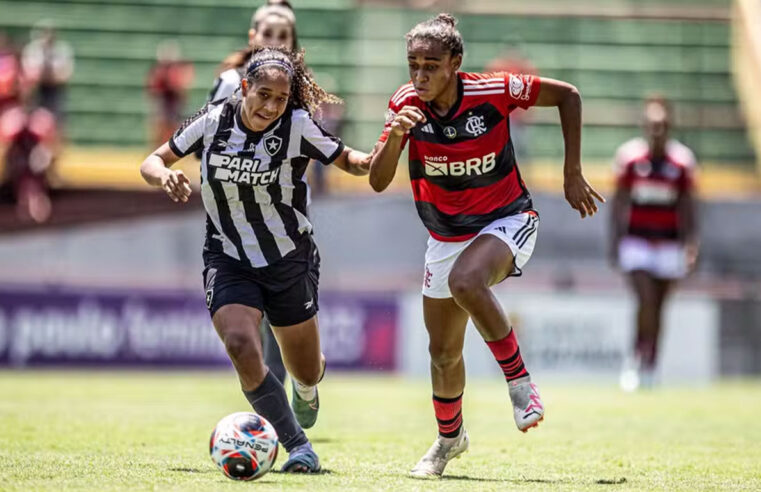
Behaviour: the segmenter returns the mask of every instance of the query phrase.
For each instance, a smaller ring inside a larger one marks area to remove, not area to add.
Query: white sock
[[[313,400],[316,396],[316,386],[309,386],[305,385],[294,379],[294,386],[295,390],[302,399],[308,401]]]

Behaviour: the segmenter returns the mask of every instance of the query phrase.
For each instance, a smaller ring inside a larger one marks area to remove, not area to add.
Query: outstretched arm
[[[579,212],[582,218],[593,215],[598,211],[595,198],[604,204],[605,200],[596,190],[591,187],[582,174],[581,155],[581,129],[582,125],[581,110],[581,98],[577,89],[572,84],[542,77],[539,95],[536,102],[536,106],[558,106],[565,147],[564,176],[564,189],[566,199],[571,206]]]
[[[372,155],[346,147],[341,154],[332,164],[349,174],[357,176],[363,176],[368,174],[370,170],[370,162]]]
[[[141,165],[140,170],[143,179],[151,186],[161,187],[169,196],[174,202],[187,202],[191,192],[190,181],[184,173],[180,170],[172,170],[169,167],[180,159],[171,149],[167,142],[157,149],[145,159]]]

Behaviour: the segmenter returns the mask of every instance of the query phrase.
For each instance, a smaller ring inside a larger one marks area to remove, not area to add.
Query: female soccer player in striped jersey
[[[267,4],[260,7],[255,11],[251,18],[247,47],[228,56],[221,64],[225,68],[215,81],[209,95],[209,102],[229,98],[240,88],[241,80],[245,77],[245,69],[255,47],[283,47],[291,51],[298,49],[298,40],[295,15],[289,2],[283,1],[269,0]],[[268,319],[264,317],[261,327],[265,363],[281,383],[285,384],[287,371],[283,363],[280,348],[274,336]],[[294,387],[292,393],[292,406],[299,424],[304,428],[310,428],[315,424],[320,401],[316,395],[314,400],[304,401]],[[312,167],[311,172],[323,171],[318,168]],[[297,385],[296,380],[292,378],[292,386]],[[200,148],[196,155],[201,158]],[[307,200],[309,203],[309,190]]]
[[[209,94],[208,101],[218,101],[232,96],[240,87],[248,63],[255,47],[284,47],[291,51],[297,50],[298,44],[294,13],[289,3],[276,3],[271,0],[266,4],[261,6],[252,15],[248,32],[248,46],[226,57],[222,64],[223,70],[215,80]],[[283,363],[279,346],[265,315],[261,322],[262,342],[265,362],[269,369],[281,383],[285,384],[287,372]],[[310,428],[315,424],[316,416],[314,409],[319,407],[319,400],[302,401],[295,389],[292,392],[292,406],[300,425],[304,428]],[[202,148],[196,151],[197,158],[201,159]],[[292,386],[296,384],[293,378]]]
[[[564,82],[522,74],[495,73],[487,74],[459,72],[463,55],[463,42],[452,15],[442,14],[415,26],[406,36],[410,82],[400,87],[391,98],[384,130],[371,160],[370,181],[375,191],[383,191],[393,179],[402,148],[409,142],[409,168],[416,208],[430,234],[427,250],[423,291],[424,318],[430,341],[433,404],[439,432],[438,438],[410,473],[415,477],[441,476],[448,461],[468,449],[468,438],[460,411],[466,376],[462,354],[466,322],[471,318],[505,374],[517,426],[522,432],[538,424],[545,414],[541,398],[525,367],[510,323],[489,288],[510,276],[518,276],[533,252],[539,219],[517,167],[510,138],[508,115],[515,107],[558,106],[565,145],[564,185],[566,200],[584,218],[597,212],[596,200],[605,201],[583,178],[580,159],[581,99],[575,87]]]
[[[179,128],[172,138],[144,160],[140,172],[149,184],[162,187],[174,201],[186,202],[191,191],[186,175],[169,167],[179,159],[202,147],[201,192],[207,215],[204,252],[206,301],[215,327],[238,374],[244,394],[256,412],[271,422],[290,457],[282,467],[287,472],[318,472],[320,461],[289,406],[284,388],[263,362],[259,325],[266,312],[281,348],[288,371],[297,382],[296,389],[304,401],[316,400],[316,387],[324,372],[325,363],[320,347],[316,315],[318,308],[319,255],[311,237],[312,226],[306,215],[306,184],[303,177],[310,159],[335,165],[352,174],[367,175],[370,156],[347,147],[312,120],[311,113],[323,100],[334,100],[311,77],[303,62],[303,53],[295,53],[279,48],[256,49],[242,82],[241,95],[208,104]]]

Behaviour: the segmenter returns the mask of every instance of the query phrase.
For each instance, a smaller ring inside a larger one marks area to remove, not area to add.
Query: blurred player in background
[[[240,86],[240,82],[243,77],[245,69],[255,47],[284,47],[290,50],[295,50],[299,48],[296,30],[296,22],[295,15],[289,3],[285,2],[270,1],[265,5],[257,9],[252,16],[248,36],[248,46],[227,56],[221,65],[221,72],[215,81],[209,95],[209,100],[214,101],[226,98],[233,94]]]
[[[74,64],[73,51],[68,43],[57,38],[57,33],[52,21],[45,20],[39,22],[32,31],[32,40],[24,48],[22,54],[22,65],[25,79],[30,86],[36,99],[35,103],[53,113],[60,128],[64,121],[65,114],[64,103],[66,86],[74,72]]]
[[[152,140],[156,147],[169,139],[174,131],[183,122],[185,104],[188,90],[193,82],[194,74],[193,64],[183,60],[179,43],[175,40],[166,40],[157,46],[156,62],[149,72],[146,84],[146,88],[154,103],[153,108]]]
[[[271,422],[290,457],[283,466],[283,472],[319,472],[320,461],[294,415],[281,382],[269,371],[262,355],[260,325],[264,312],[272,324],[300,400],[317,403],[317,384],[324,376],[325,360],[321,351],[317,321],[318,299],[319,255],[312,238],[312,226],[306,215],[306,184],[303,177],[310,160],[334,164],[355,175],[367,174],[370,156],[347,147],[316,124],[311,115],[323,100],[337,100],[314,82],[303,61],[303,53],[294,53],[281,48],[256,48],[242,81],[240,94],[208,104],[181,126],[170,140],[145,159],[140,170],[148,184],[162,187],[174,201],[186,202],[191,191],[189,180],[181,171],[168,168],[179,159],[202,147],[202,196],[207,214],[207,230],[204,251],[206,300],[215,327],[238,374],[244,394],[256,412]],[[318,407],[310,408],[315,417]]]
[[[461,412],[466,373],[462,355],[467,320],[471,318],[501,367],[507,382],[517,428],[524,432],[542,420],[545,411],[538,392],[523,364],[516,338],[507,317],[489,288],[511,276],[519,276],[533,251],[539,219],[518,170],[509,131],[508,116],[516,107],[556,106],[559,110],[565,144],[564,188],[567,201],[583,218],[598,211],[595,199],[603,200],[582,175],[580,155],[581,133],[581,98],[574,87],[564,82],[522,74],[495,73],[485,74],[459,72],[463,56],[463,41],[452,15],[443,14],[417,25],[406,35],[408,64],[411,82],[400,87],[390,99],[386,124],[371,160],[370,184],[378,192],[386,188],[393,179],[402,150],[409,141],[409,172],[418,214],[430,232],[422,293],[425,325],[429,333],[434,412],[438,425],[439,437],[410,473],[420,478],[441,476],[448,461],[465,451],[469,443]]]
[[[22,95],[22,72],[18,52],[10,39],[5,33],[0,31],[0,117],[4,111],[21,103]]]
[[[664,303],[675,281],[683,277],[694,268],[699,250],[695,192],[695,157],[689,148],[669,136],[672,123],[672,112],[669,103],[659,96],[647,99],[644,108],[644,137],[632,139],[619,148],[615,156],[616,178],[616,192],[611,213],[611,261],[627,275],[637,298],[636,334],[632,355],[625,360],[620,382],[623,389],[632,391],[641,386],[649,387],[656,383],[655,374]]]
[[[20,222],[44,223],[51,217],[52,205],[48,180],[48,174],[51,170],[57,154],[57,129],[54,115],[45,108],[37,108],[28,112],[19,105],[3,112],[0,117],[0,147],[4,148],[3,161],[3,171],[0,177],[0,202],[7,201],[14,203],[16,207],[16,216]]]

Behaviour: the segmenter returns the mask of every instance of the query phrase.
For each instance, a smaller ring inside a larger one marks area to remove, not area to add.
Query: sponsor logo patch
[[[496,166],[496,153],[493,152],[480,158],[479,157],[468,159],[464,161],[457,161],[447,162],[446,158],[424,156],[425,172],[427,176],[460,176],[483,175],[493,170]]]
[[[510,95],[515,99],[526,101],[530,99],[531,86],[525,83],[522,76],[511,74],[509,80],[509,87]]]
[[[280,168],[275,169],[260,171],[258,169],[261,163],[260,159],[213,153],[209,155],[208,164],[211,178],[220,181],[231,182],[239,184],[256,185],[262,186],[274,183],[278,179]]]

